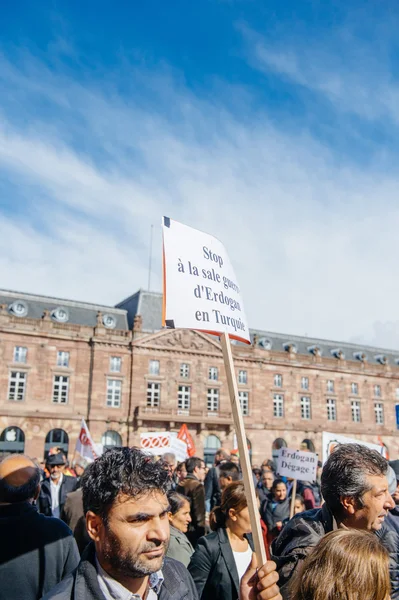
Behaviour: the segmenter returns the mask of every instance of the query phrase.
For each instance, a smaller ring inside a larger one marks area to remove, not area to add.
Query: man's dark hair
[[[24,484],[20,486],[15,486],[7,484],[4,479],[0,479],[0,502],[5,503],[10,503],[12,504],[32,500],[35,496],[40,480],[40,470],[38,467],[34,467],[35,471],[29,480]]]
[[[193,474],[194,471],[196,467],[200,468],[204,463],[204,460],[198,457],[191,457],[186,460],[186,469],[188,474]]]
[[[362,504],[362,496],[372,488],[367,481],[366,477],[369,475],[376,475],[381,476],[386,475],[388,468],[388,462],[376,451],[359,444],[341,444],[332,452],[324,466],[321,478],[321,491],[327,505],[332,512],[334,516],[339,516],[342,511],[341,497],[351,497]]]
[[[224,462],[220,467],[219,473],[219,477],[231,478],[232,481],[238,481],[240,478],[240,472],[239,468],[237,464],[232,462]]]
[[[139,448],[116,447],[107,450],[97,459],[87,467],[81,479],[84,513],[91,511],[99,515],[106,521],[109,509],[119,494],[124,494],[135,498],[153,491],[159,491],[166,494],[169,480],[168,472],[164,468],[162,461],[156,462],[154,458],[145,454]]]

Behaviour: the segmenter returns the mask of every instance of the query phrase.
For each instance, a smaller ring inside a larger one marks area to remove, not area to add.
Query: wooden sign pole
[[[244,486],[248,504],[251,526],[258,566],[259,568],[266,563],[266,555],[261,528],[259,512],[250,462],[244,425],[241,409],[238,396],[238,389],[233,360],[230,340],[227,333],[223,333],[221,337],[221,342],[227,379],[234,423],[238,446],[243,478]]]
[[[292,495],[291,497],[290,512],[290,519],[292,519],[294,515],[295,506],[295,502],[297,486],[297,481],[298,480],[294,479],[291,491]]]

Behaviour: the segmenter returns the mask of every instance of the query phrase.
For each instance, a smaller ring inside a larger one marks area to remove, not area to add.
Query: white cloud
[[[14,67],[4,60],[0,63],[0,77],[9,89],[0,128],[0,168],[8,178],[10,194],[17,193],[16,205],[0,220],[0,279],[2,287],[104,303],[116,303],[140,287],[146,287],[150,225],[155,224],[153,288],[160,290],[161,278],[160,218],[165,214],[218,236],[227,246],[241,286],[251,327],[346,340],[356,338],[376,344],[399,345],[399,328],[383,326],[388,322],[396,323],[399,281],[396,275],[396,257],[399,250],[399,209],[396,204],[398,177],[360,169],[353,164],[342,168],[333,153],[307,133],[290,134],[268,120],[266,114],[234,114],[215,99],[195,98],[171,76],[127,71],[120,76],[131,85],[129,95],[120,95],[114,83],[106,79],[78,83],[26,56],[20,67]],[[21,120],[20,106],[25,105],[25,119]]]

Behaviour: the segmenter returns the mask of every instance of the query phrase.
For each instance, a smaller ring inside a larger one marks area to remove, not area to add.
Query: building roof
[[[103,324],[110,329],[128,330],[128,325],[127,314],[126,310],[100,305],[63,299],[6,290],[0,290],[0,304],[6,305],[10,313],[17,316],[37,319],[41,319],[45,310],[49,311],[52,319],[57,322],[74,324],[93,327],[97,326],[97,315],[100,311],[103,316]]]
[[[294,352],[301,355],[320,352],[323,357],[336,358],[340,357],[352,361],[366,361],[371,364],[381,364],[399,365],[399,353],[392,350],[358,344],[278,333],[266,331],[251,329],[250,333],[252,343],[255,336],[259,347],[276,351],[288,350],[290,345]],[[151,292],[140,290],[116,306],[127,309],[129,327],[132,328],[135,315],[141,315],[143,322],[142,330],[146,333],[154,332],[161,329],[162,309],[162,294],[157,292]]]
[[[158,331],[162,328],[162,294],[158,292],[151,292],[139,289],[136,293],[117,304],[117,308],[125,309],[127,314],[129,329],[132,329],[134,321],[134,317],[139,314],[142,318],[142,331],[146,333],[152,333]]]

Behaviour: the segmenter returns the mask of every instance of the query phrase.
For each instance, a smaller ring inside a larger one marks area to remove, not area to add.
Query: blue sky
[[[153,290],[161,290],[161,218],[164,214],[218,236],[227,247],[240,282],[251,327],[399,348],[397,255],[399,250],[399,80],[399,6],[394,2],[284,2],[256,0],[226,0],[121,2],[43,2],[6,3],[0,24],[0,286],[5,288],[113,304],[147,284],[150,225],[154,224]]]

